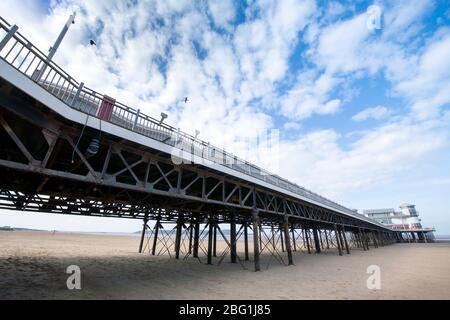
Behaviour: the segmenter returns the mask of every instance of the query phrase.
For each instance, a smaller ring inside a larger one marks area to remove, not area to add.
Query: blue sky
[[[44,50],[50,46],[70,13],[76,10],[77,18],[55,60],[78,80],[95,89],[156,117],[163,111],[169,114],[169,123],[191,133],[200,130],[202,138],[246,157],[249,149],[242,141],[271,130],[279,130],[281,139],[277,153],[280,175],[353,208],[397,207],[404,202],[416,204],[425,226],[435,226],[439,233],[450,233],[449,205],[450,183],[450,110],[450,3],[444,0],[392,1],[235,1],[80,1],[76,0],[24,1],[5,0],[0,3],[1,16],[20,26],[21,32]],[[91,223],[44,215],[45,219],[38,215],[35,222],[68,230],[92,230],[98,228]],[[138,223],[108,220],[103,228],[115,231],[135,231]],[[372,18],[366,11],[374,5],[381,11],[381,29],[371,29],[366,24]],[[20,225],[24,222],[17,214],[0,214],[0,224]],[[98,47],[90,47],[87,41],[93,37]],[[189,97],[189,104],[182,103],[185,96]]]

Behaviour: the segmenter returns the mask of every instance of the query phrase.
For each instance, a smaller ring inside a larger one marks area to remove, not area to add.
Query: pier
[[[250,261],[255,271],[261,270],[260,254],[269,254],[280,264],[288,266],[295,263],[295,252],[318,254],[331,249],[340,256],[351,254],[352,250],[368,250],[407,240],[406,235],[254,165],[208,143],[164,123],[164,114],[159,120],[149,116],[138,109],[124,105],[114,98],[101,94],[74,79],[22,35],[18,28],[0,18],[0,159],[0,209],[84,216],[111,217],[143,220],[142,232],[138,246],[140,252],[155,255],[167,254],[176,259],[193,258],[208,264],[220,264],[226,259],[245,268]],[[218,252],[216,244],[221,239],[228,245],[224,251]],[[408,236],[421,237],[419,233],[410,232]],[[244,250],[237,250],[238,244]]]

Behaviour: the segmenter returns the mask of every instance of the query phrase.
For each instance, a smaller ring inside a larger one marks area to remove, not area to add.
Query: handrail
[[[173,127],[122,103],[115,101],[111,117],[108,121],[125,128],[185,151],[189,150],[191,154],[206,160],[212,161],[265,182],[340,211],[354,217],[386,228],[387,227],[311,191],[257,166],[191,135]],[[88,114],[95,116],[105,96],[79,83],[54,62],[48,60],[47,55],[43,53],[22,35],[16,31],[10,38],[16,41],[9,41],[4,48],[0,48],[0,57],[21,72],[30,78],[46,90],[71,107]],[[0,16],[0,32],[12,33],[12,26]],[[215,155],[220,154],[220,158]]]

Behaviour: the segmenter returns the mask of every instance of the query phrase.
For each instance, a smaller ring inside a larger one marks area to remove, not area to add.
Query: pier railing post
[[[254,208],[252,212],[253,231],[253,235],[254,255],[254,262],[255,272],[261,270],[260,267],[260,251],[259,244],[260,240],[259,238],[260,234],[259,231],[259,220],[258,211]]]
[[[17,25],[13,25],[3,39],[1,40],[0,45],[0,51],[4,48],[11,38],[13,38],[15,34],[18,30],[19,29]]]

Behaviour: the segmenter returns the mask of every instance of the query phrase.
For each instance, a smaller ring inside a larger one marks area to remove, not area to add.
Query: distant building
[[[366,216],[401,232],[403,239],[417,241],[415,240],[430,241],[434,240],[434,228],[424,228],[421,223],[421,218],[420,220],[415,205],[409,204],[402,204],[400,207],[400,211],[396,211],[392,208],[386,209],[376,209],[364,210],[363,214]]]

